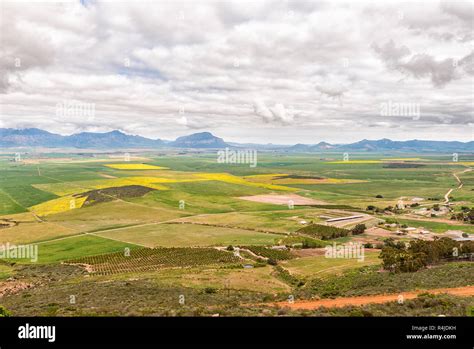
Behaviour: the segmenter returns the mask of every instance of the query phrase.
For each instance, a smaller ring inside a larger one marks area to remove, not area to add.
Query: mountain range
[[[364,139],[358,142],[347,144],[332,144],[325,142],[320,142],[316,144],[298,144],[291,146],[268,144],[251,144],[227,143],[221,138],[215,136],[209,132],[202,132],[180,137],[173,141],[157,139],[151,139],[135,135],[129,135],[117,130],[104,133],[83,132],[68,136],[64,136],[35,128],[18,129],[6,128],[0,128],[0,147],[5,148],[32,147],[60,148],[97,149],[134,148],[145,148],[149,149],[160,148],[205,148],[210,149],[227,148],[248,148],[264,150],[275,150],[291,152],[304,152],[343,151],[362,151],[366,152],[375,151],[426,152],[474,152],[474,141],[467,142],[451,141],[414,140],[402,141],[393,141],[389,139],[371,140]]]

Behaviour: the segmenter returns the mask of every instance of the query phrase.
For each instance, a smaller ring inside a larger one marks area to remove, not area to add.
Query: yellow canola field
[[[128,164],[108,164],[104,165],[104,166],[115,169],[122,170],[163,170],[168,169],[170,168],[158,166],[145,164],[130,164],[126,163]]]
[[[39,216],[44,216],[53,214],[63,212],[82,207],[87,197],[74,197],[71,195],[66,196],[44,202],[40,204],[30,207],[30,210]]]
[[[224,173],[195,173],[188,178],[176,179],[156,177],[143,177],[139,176],[85,181],[81,181],[66,183],[58,183],[34,185],[39,189],[49,191],[59,195],[63,195],[62,197],[55,199],[30,207],[31,211],[40,216],[44,216],[62,212],[82,207],[87,197],[74,197],[73,194],[83,193],[91,190],[134,185],[139,185],[159,190],[169,190],[162,184],[171,183],[176,183],[206,181],[214,180],[223,182],[283,191],[296,191],[299,189],[273,184],[247,181],[243,178]],[[277,175],[273,174],[271,175],[264,175],[265,178],[270,178]]]
[[[310,179],[292,178],[284,178],[273,181],[273,183],[278,184],[283,184],[281,185],[288,184],[343,184],[364,183],[368,181],[364,180],[346,179],[330,178],[314,179],[308,178]]]
[[[60,196],[76,194],[98,189],[103,189],[113,187],[120,187],[134,185],[140,185],[159,190],[168,190],[168,188],[160,183],[172,183],[187,182],[202,181],[206,179],[190,178],[177,179],[157,177],[143,177],[137,176],[135,177],[128,177],[105,179],[59,183],[38,184],[33,186],[38,189],[50,192]]]
[[[239,177],[226,173],[200,173],[195,176],[208,180],[213,180],[220,181],[233,184],[237,184],[249,186],[259,187],[273,190],[292,191],[296,191],[299,189],[284,186],[269,184],[265,183],[251,182]]]
[[[385,158],[387,159],[382,159],[382,161],[421,161],[423,160],[424,162],[424,159],[418,158]]]
[[[297,184],[342,184],[359,183],[368,182],[364,180],[349,179],[327,178],[297,178],[285,177],[289,174],[264,174],[262,175],[257,175],[247,176],[243,178],[247,180],[252,182],[272,184],[276,185]]]

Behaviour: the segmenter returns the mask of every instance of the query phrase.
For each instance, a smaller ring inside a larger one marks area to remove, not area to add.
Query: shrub
[[[365,232],[366,228],[365,224],[357,224],[351,231],[353,235],[357,235],[362,234]]]
[[[11,314],[5,307],[1,306],[0,307],[0,317],[10,317],[11,315]]]
[[[268,264],[271,265],[275,266],[279,264],[278,263],[277,260],[273,259],[274,258],[269,258],[267,261]]]

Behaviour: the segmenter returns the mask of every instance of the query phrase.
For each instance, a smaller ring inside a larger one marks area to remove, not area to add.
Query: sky
[[[132,2],[84,1],[18,3],[2,0],[0,18],[0,127],[17,128],[35,127],[66,135],[84,131],[105,132],[117,129],[126,133],[171,140],[192,133],[208,131],[231,142],[284,144],[329,142],[346,143],[366,139],[389,138],[395,140],[416,139],[474,141],[474,2],[432,1],[425,2],[363,1],[224,1],[136,1]]]

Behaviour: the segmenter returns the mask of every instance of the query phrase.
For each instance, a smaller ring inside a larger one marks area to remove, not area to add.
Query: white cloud
[[[343,141],[377,137],[406,138],[442,137],[448,139],[470,140],[473,134],[467,126],[474,118],[472,107],[473,60],[472,7],[458,2],[397,3],[357,2],[349,6],[339,2],[265,1],[243,5],[236,1],[219,2],[198,0],[194,2],[90,2],[86,7],[76,3],[48,3],[37,5],[8,2],[2,3],[0,30],[2,34],[0,69],[0,96],[2,124],[6,127],[38,127],[61,133],[71,133],[85,130],[104,131],[120,129],[150,137],[171,139],[197,129],[206,129],[225,139],[254,142],[312,142],[320,140]],[[65,99],[95,104],[96,115],[93,120],[54,117],[54,106]],[[420,103],[420,120],[381,117],[378,111],[380,104],[387,101]],[[185,115],[177,113],[184,105]]]
[[[272,107],[267,107],[265,103],[259,99],[254,100],[254,111],[256,115],[260,116],[265,123],[279,123],[285,125],[292,124],[296,115],[294,108],[291,106],[286,108],[282,103],[277,103]]]

